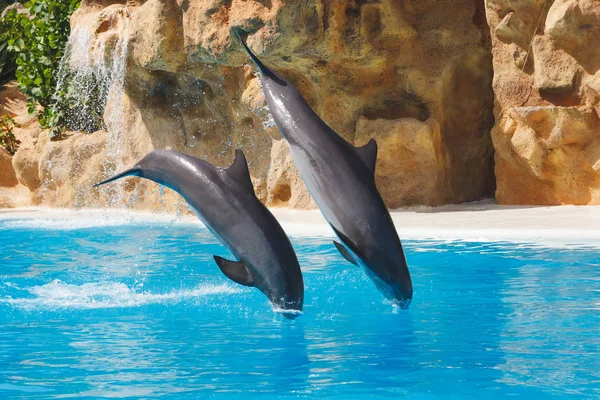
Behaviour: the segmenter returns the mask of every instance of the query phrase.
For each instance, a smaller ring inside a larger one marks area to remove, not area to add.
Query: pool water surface
[[[0,218],[0,398],[259,398],[367,398],[456,399],[521,397],[538,398],[600,398],[600,253],[594,248],[554,248],[504,242],[485,243],[429,240],[403,240],[414,284],[414,299],[408,311],[395,308],[383,298],[363,271],[343,259],[327,237],[291,236],[305,279],[305,313],[293,321],[274,314],[267,299],[258,290],[237,285],[223,276],[211,257],[232,257],[207,230],[195,224],[162,222],[85,225],[48,225],[34,219]]]

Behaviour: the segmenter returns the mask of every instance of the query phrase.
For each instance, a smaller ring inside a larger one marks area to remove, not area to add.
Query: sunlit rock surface
[[[271,164],[268,175],[267,186],[268,197],[266,202],[273,206],[288,206],[294,208],[311,209],[316,207],[316,205],[305,188],[299,173],[293,164],[291,153],[287,144],[284,138],[274,141],[271,152]]]
[[[18,184],[14,169],[12,165],[12,157],[4,148],[0,148],[0,186],[5,187],[12,187]]]
[[[435,0],[370,2],[339,0],[324,1],[182,0],[114,1],[84,1],[72,18],[72,24],[90,37],[78,49],[90,64],[109,67],[120,60],[114,54],[125,44],[125,75],[122,91],[112,89],[105,117],[108,132],[75,135],[55,143],[43,138],[45,132],[25,144],[13,161],[20,182],[36,193],[34,200],[50,205],[78,205],[127,204],[133,207],[159,209],[177,197],[169,193],[162,197],[145,195],[158,190],[154,184],[135,179],[126,180],[117,188],[89,189],[89,184],[120,168],[127,168],[152,149],[177,149],[224,167],[232,162],[235,147],[245,151],[258,196],[269,205],[302,208],[315,207],[292,162],[286,146],[269,117],[259,83],[234,33],[239,33],[263,60],[294,83],[323,120],[353,145],[361,146],[374,137],[379,143],[376,182],[387,204],[392,207],[420,204],[433,205],[470,201],[493,196],[495,187],[492,140],[493,108],[491,42],[483,3],[470,0]],[[514,20],[507,29],[506,37],[515,36],[528,22]]]
[[[30,193],[27,187],[21,184],[19,180],[13,164],[14,157],[9,154],[4,148],[0,147],[0,208],[7,207],[13,207],[28,206],[30,203]],[[19,115],[26,113],[26,98],[19,92],[15,82],[7,83],[4,88],[0,89],[0,116],[15,115],[15,124],[21,123],[25,124],[32,118],[26,117],[24,118]],[[20,130],[16,126],[13,130],[17,137],[20,136],[16,131]]]
[[[357,123],[356,145],[366,145],[371,137],[377,138],[378,156],[376,166],[376,182],[383,197],[387,199],[390,207],[398,207],[403,205],[442,204],[447,200],[446,171],[447,156],[445,152],[439,125],[434,119],[423,122],[413,119],[388,120],[384,119],[371,120],[361,117]]]
[[[494,89],[496,97],[495,113],[497,121],[492,132],[495,150],[496,198],[500,204],[600,204],[600,127],[598,119],[600,88],[600,47],[595,44],[600,34],[600,2],[592,0],[486,0],[486,12],[492,35],[494,63]]]

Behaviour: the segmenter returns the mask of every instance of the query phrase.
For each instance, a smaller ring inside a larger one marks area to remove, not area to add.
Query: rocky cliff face
[[[492,131],[495,152],[497,186],[496,197],[500,204],[600,204],[600,127],[598,119],[600,88],[600,48],[596,44],[600,34],[600,2],[593,0],[486,0],[486,12],[492,35],[494,66],[494,89],[496,97],[495,113],[497,121]]]
[[[177,196],[167,191],[160,197],[157,185],[134,179],[95,191],[89,186],[120,169],[126,168],[152,149],[176,148],[225,167],[232,161],[234,147],[246,152],[257,193],[268,205],[307,208],[315,207],[296,170],[286,145],[269,118],[258,79],[234,36],[237,32],[275,70],[285,75],[297,86],[317,113],[344,138],[359,147],[373,137],[379,142],[376,182],[389,207],[419,204],[432,205],[461,202],[494,196],[503,204],[600,204],[600,128],[598,118],[600,91],[600,2],[593,0],[391,0],[369,1],[347,0],[155,0],[139,1],[85,0],[72,19],[80,59],[71,60],[75,68],[81,60],[104,70],[123,68],[122,81],[111,89],[105,115],[107,132],[76,133],[61,141],[52,142],[26,114],[23,100],[11,86],[0,97],[0,113],[18,113],[16,134],[23,144],[12,160],[6,153],[0,153],[0,206],[13,206],[31,203],[59,206],[96,206],[126,204],[139,208],[181,207]]]
[[[11,156],[4,148],[0,147],[0,208],[8,207],[9,208],[26,206],[30,205],[30,193],[27,186],[23,184],[22,177],[18,175],[13,165],[17,158]],[[37,121],[27,116],[26,98],[18,90],[16,83],[11,82],[0,91],[0,116],[8,115],[15,116],[15,122],[19,127],[15,128],[15,135],[22,141],[21,145],[25,149],[29,143],[27,141],[29,136],[27,127],[31,127],[32,130],[36,130],[34,136],[38,136]],[[37,162],[34,169],[37,175]],[[21,154],[31,153],[25,150]]]
[[[88,186],[121,167],[128,167],[150,150],[166,148],[182,150],[224,167],[232,161],[234,147],[245,150],[258,194],[268,205],[306,208],[315,207],[296,171],[286,145],[271,122],[257,77],[233,34],[238,32],[264,61],[293,82],[322,119],[347,140],[360,147],[373,137],[379,142],[376,183],[389,207],[419,204],[434,205],[463,202],[492,196],[494,189],[492,141],[489,132],[493,124],[493,106],[491,44],[483,3],[471,0],[421,0],[417,1],[277,0],[159,0],[137,1],[84,0],[71,20],[79,35],[89,35],[85,51],[97,66],[114,64],[117,47],[127,43],[125,76],[122,94],[111,92],[105,116],[109,133],[76,134],[63,141],[50,142],[43,132],[32,132],[12,161],[20,182],[31,190],[34,202],[63,206],[97,206],[116,201],[146,208],[157,208],[177,198],[170,193],[161,198],[147,193],[158,190],[152,183],[131,179],[117,187],[91,191]]]

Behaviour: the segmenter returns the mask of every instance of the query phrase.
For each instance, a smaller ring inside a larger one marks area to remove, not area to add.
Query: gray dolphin
[[[408,308],[413,294],[412,283],[403,249],[389,213],[376,187],[374,178],[377,146],[373,138],[363,147],[357,148],[347,142],[327,125],[310,107],[299,92],[289,81],[275,73],[262,63],[240,38],[242,44],[259,69],[262,86],[268,107],[281,134],[287,140],[294,161],[304,182],[319,208],[343,244],[333,242],[345,259],[354,264],[362,266],[375,285],[389,300],[403,308]]]
[[[267,296],[276,311],[290,318],[294,318],[302,311],[304,292],[303,278],[295,252],[287,236],[273,215],[256,197],[249,174],[245,157],[242,151],[236,150],[234,163],[228,168],[219,168],[200,159],[180,152],[167,150],[158,150],[148,154],[132,168],[93,186],[102,185],[127,176],[139,176],[168,187],[179,193],[191,207],[198,217],[208,228],[236,257],[237,261],[227,260],[215,255],[214,259],[221,270],[228,278],[242,285],[256,287]]]

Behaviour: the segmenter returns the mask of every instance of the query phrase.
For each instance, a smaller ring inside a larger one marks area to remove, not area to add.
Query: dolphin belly
[[[373,189],[367,180],[366,184],[354,173],[351,163],[337,159],[337,164],[333,166],[327,159],[330,153],[320,150],[312,152],[309,156],[307,151],[296,146],[290,146],[293,160],[309,192],[327,221],[337,229],[347,234],[355,230],[359,230],[370,224],[369,215],[372,211],[372,205],[377,202],[376,196],[369,192]]]

